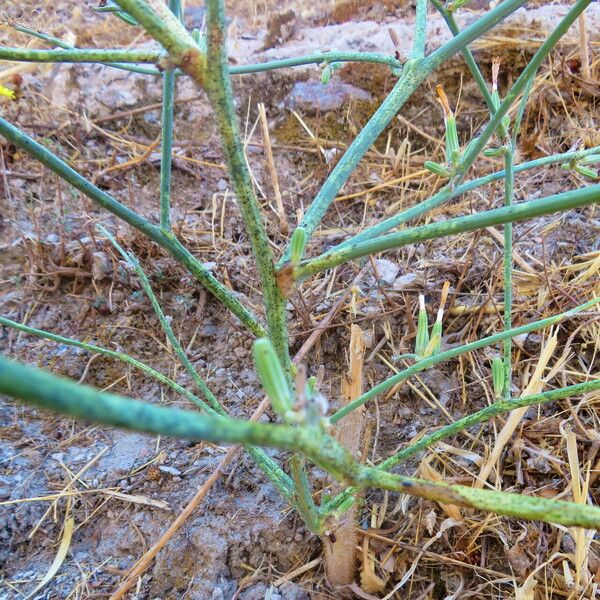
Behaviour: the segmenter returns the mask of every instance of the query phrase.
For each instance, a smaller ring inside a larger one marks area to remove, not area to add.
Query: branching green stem
[[[596,298],[566,312],[506,331],[501,332],[443,352],[421,360],[379,384],[339,410],[330,417],[330,422],[334,424],[353,411],[378,395],[383,393],[415,374],[442,362],[452,359],[469,352],[499,343],[508,338],[512,338],[556,324],[600,303],[600,298]]]
[[[497,416],[519,408],[542,404],[595,391],[600,389],[600,378],[590,381],[554,390],[547,391],[539,394],[497,401],[481,410],[466,416],[429,434],[424,436],[401,451],[377,465],[378,469],[388,471],[420,452],[449,437],[457,434],[476,424],[486,422]],[[355,487],[346,489],[321,507],[321,511],[324,516],[335,511],[359,490]]]
[[[214,110],[219,129],[229,173],[250,240],[261,279],[270,339],[282,364],[288,371],[290,363],[285,305],[286,300],[278,288],[273,255],[251,179],[241,141],[227,62],[224,6],[222,0],[207,0],[207,32],[208,40],[207,53],[208,69],[205,83],[205,87]]]
[[[392,90],[334,168],[306,212],[300,225],[306,230],[309,238],[321,221],[324,215],[336,196],[367,151],[422,82],[446,60],[482,35],[524,4],[526,0],[506,0],[423,60],[409,61],[405,66],[400,78]],[[281,266],[289,261],[289,245],[278,265]]]
[[[302,262],[294,271],[294,280],[300,280],[348,261],[405,245],[448,236],[493,226],[532,218],[543,215],[575,208],[600,202],[600,184],[584,188],[570,191],[541,199],[501,208],[418,227],[411,228],[354,244],[340,247],[329,251],[316,258]]]
[[[458,195],[475,188],[458,186],[489,140],[499,128],[503,131],[502,119],[521,92],[525,91],[524,98],[526,103],[526,97],[539,67],[559,40],[589,4],[591,0],[578,0],[540,48],[526,67],[504,99],[497,111],[493,112],[492,118],[481,134],[468,146],[452,179],[445,187],[428,200],[399,214],[389,218],[378,224],[364,231],[353,238],[344,242],[340,246],[372,238],[392,229],[409,220],[418,216]],[[466,60],[489,106],[493,108],[490,94],[486,84],[471,54],[471,60]],[[453,39],[458,40],[469,29],[465,30]],[[451,28],[453,33],[459,31],[455,24]],[[519,112],[524,111],[524,104],[522,100]],[[523,114],[517,116],[519,123]],[[485,181],[483,178],[474,181]]]
[[[371,227],[341,243],[332,249],[338,249],[380,236],[394,228],[420,216],[449,200],[453,199],[476,189],[494,182],[505,179],[505,171],[503,170],[473,180],[456,187],[446,186],[432,197],[389,218]],[[600,150],[600,145],[583,151],[570,152],[544,157],[515,166],[513,172],[517,174],[531,169],[543,167],[563,162],[574,161],[589,155],[598,154]]]
[[[510,516],[589,528],[600,528],[600,508],[585,505],[433,482],[391,474],[379,469],[362,466],[335,440],[317,428],[298,428],[236,420],[226,417],[199,414],[150,404],[98,391],[0,357],[0,391],[30,404],[76,417],[121,427],[197,441],[206,440],[221,443],[237,443],[275,447],[300,452],[338,478],[358,487],[375,487]]]
[[[64,180],[99,205],[108,210],[158,244],[166,250],[196,278],[209,291],[258,337],[264,337],[265,331],[251,312],[239,302],[232,292],[221,283],[170,233],[166,233],[146,219],[142,217],[87,180],[50,151],[4,119],[0,117],[0,134],[14,145],[38,160]]]

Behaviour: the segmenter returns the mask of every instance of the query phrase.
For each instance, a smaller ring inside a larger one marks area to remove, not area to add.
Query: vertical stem
[[[321,521],[318,508],[316,506],[313,499],[305,465],[305,459],[298,454],[294,454],[291,458],[290,465],[290,470],[295,489],[294,505],[300,514],[308,528],[314,533],[320,533]]]
[[[513,284],[512,280],[513,270],[513,226],[512,221],[504,224],[504,329],[508,332],[512,327]],[[510,139],[506,145],[506,150],[504,156],[505,168],[504,205],[508,207],[512,206],[514,193],[514,147]],[[511,394],[512,362],[512,338],[506,338],[503,343],[504,377],[504,398],[509,399]]]
[[[170,210],[173,130],[175,86],[175,68],[165,70],[163,77],[162,122],[161,166],[160,179],[160,226],[163,231],[171,231]],[[179,18],[180,6],[180,0],[169,0],[169,9]]]
[[[270,339],[282,364],[286,366],[286,372],[290,375],[291,365],[289,354],[285,304],[285,299],[278,287],[272,250],[262,219],[242,147],[227,61],[224,5],[223,0],[207,0],[207,20],[208,42],[207,55],[208,67],[206,75],[205,87],[215,112],[228,169],[254,253],[261,279]]]
[[[416,16],[414,33],[413,46],[411,54],[411,59],[420,59],[424,58],[425,54],[427,20],[427,10],[428,0],[417,0],[416,5]]]

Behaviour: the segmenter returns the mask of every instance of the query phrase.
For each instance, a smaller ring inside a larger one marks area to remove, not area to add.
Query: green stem
[[[405,103],[424,80],[447,59],[481,36],[524,4],[526,0],[506,0],[423,60],[410,61],[405,65],[402,75],[392,90],[334,168],[306,212],[300,225],[305,229],[309,238],[319,224],[327,210],[364,155]],[[289,260],[289,245],[279,263],[280,267]]]
[[[517,137],[520,131],[521,127],[522,120],[525,112],[530,93],[533,87],[535,79],[535,74],[529,80],[526,85],[521,99],[519,105],[515,119],[512,132],[511,139],[513,147],[516,146]]]
[[[298,57],[283,59],[261,63],[237,66],[229,66],[229,75],[249,74],[312,64],[316,64],[340,62],[358,62],[382,64],[386,65],[394,69],[399,69],[403,66],[399,61],[392,56],[368,52],[354,52],[331,51],[327,52],[320,52]]]
[[[166,55],[155,50],[140,50],[86,49],[71,48],[63,49],[34,49],[12,48],[0,46],[0,60],[19,62],[32,62],[51,63],[55,62],[70,63],[157,63]]]
[[[198,414],[173,408],[154,405],[98,391],[0,357],[0,391],[28,403],[75,417],[127,428],[197,441],[205,440],[220,443],[236,443],[275,447],[300,452],[333,475],[359,487],[375,487],[427,498],[432,500],[511,516],[591,529],[600,528],[600,509],[592,506],[446,484],[399,476],[361,465],[333,438],[314,428],[300,428],[235,420],[227,417]]]
[[[480,90],[492,115],[494,111],[493,101],[485,80],[477,64],[471,51],[467,46],[460,51],[476,83]],[[438,0],[430,0],[433,5],[445,21],[452,34],[456,37],[461,33],[452,13],[446,10],[443,4]]]
[[[589,381],[533,395],[499,400],[481,410],[466,416],[437,430],[423,437],[395,455],[390,457],[378,465],[380,469],[389,470],[421,451],[444,439],[461,432],[476,424],[486,422],[499,415],[510,412],[515,409],[544,404],[562,399],[587,393],[600,389],[600,379]]]
[[[59,48],[66,49],[77,49],[74,46],[67,44],[58,38],[16,23],[10,23],[10,26],[17,31],[33,36]],[[157,75],[161,74],[160,70],[150,67],[142,67],[128,64],[110,63],[104,63],[105,66],[137,73],[151,75]],[[15,58],[13,60],[19,61],[21,59]]]
[[[175,84],[175,73],[174,69],[167,69],[163,75],[163,90],[161,124],[162,137],[161,142],[160,200],[160,227],[166,232],[171,231],[170,211],[171,189],[172,159],[174,114]],[[169,0],[169,8],[175,15],[179,17],[180,7],[180,0]]]
[[[169,54],[170,66],[178,66],[191,75],[201,79],[206,68],[205,57],[183,25],[165,4],[163,0],[115,0],[116,4],[128,13],[141,24],[148,34],[162,45]]]
[[[508,332],[512,327],[513,285],[513,223],[509,222],[504,225],[503,271],[504,287],[504,329]],[[511,141],[508,141],[505,147],[504,159],[505,167],[504,204],[507,208],[513,206],[514,188],[514,148]],[[503,397],[508,400],[511,396],[512,366],[512,338],[506,338],[503,343],[504,379]]]
[[[387,250],[423,241],[445,237],[488,227],[532,218],[543,215],[597,203],[600,201],[600,184],[584,188],[570,191],[541,199],[483,212],[476,214],[404,230],[369,240],[331,250],[314,259],[304,261],[294,269],[294,279],[299,280],[354,259],[375,254]]]
[[[413,44],[411,55],[411,59],[422,59],[425,55],[427,20],[427,12],[428,0],[416,0],[416,14]]]
[[[227,48],[223,0],[207,0],[207,34],[208,38],[207,55],[208,66],[205,87],[214,110],[216,117],[228,170],[251,243],[261,280],[270,339],[281,362],[288,373],[291,364],[289,353],[285,304],[286,300],[278,288],[273,255],[254,190],[241,141],[233,99],[233,93],[227,65]]]
[[[481,134],[468,146],[452,179],[445,187],[428,200],[382,222],[364,231],[353,238],[342,243],[339,247],[376,236],[414,218],[456,196],[459,190],[463,193],[474,188],[457,187],[477,158],[489,140],[499,128],[504,131],[502,119],[508,112],[519,94],[525,90],[525,98],[539,67],[559,40],[592,0],[578,0],[544,43],[538,50],[521,74]],[[469,64],[477,82],[489,106],[491,102],[491,97],[483,78],[476,75],[479,71],[473,59]],[[453,41],[459,39],[468,29],[455,36]],[[453,32],[459,30],[455,28]]]
[[[175,353],[206,401],[217,413],[224,414],[223,408],[205,382],[192,364],[180,343],[163,311],[161,306],[152,289],[151,283],[136,257],[131,253],[127,253],[104,227],[98,226],[104,235],[105,235],[127,263],[134,269],[158,319]]]
[[[600,298],[595,298],[566,312],[506,331],[492,335],[421,360],[410,367],[398,373],[379,384],[339,410],[330,417],[330,423],[335,424],[345,416],[378,395],[383,393],[415,374],[442,362],[452,359],[469,352],[501,342],[507,338],[511,338],[547,327],[558,323],[600,303]]]
[[[35,158],[68,183],[102,207],[106,209],[142,233],[165,249],[196,278],[210,292],[239,319],[253,333],[258,337],[264,337],[265,331],[251,312],[239,302],[232,292],[221,283],[170,233],[166,233],[88,181],[63,161],[32,138],[0,117],[0,134],[17,147]]]
[[[33,328],[0,316],[0,324],[33,335],[59,343],[83,349],[90,352],[119,360],[136,368],[185,397],[207,413],[215,415],[222,415],[226,413],[217,401],[217,410],[195,395],[190,392],[180,385],[144,363],[126,354],[58,335],[42,330]],[[245,446],[246,450],[286,499],[293,504],[295,500],[295,494],[292,480],[283,471],[276,462],[272,459],[260,448]]]
[[[20,331],[59,343],[83,349],[87,351],[109,357],[126,363],[136,368],[190,400],[200,408],[210,414],[215,414],[214,410],[203,400],[190,392],[180,385],[144,363],[124,353],[108,349],[92,344],[68,338],[42,330],[31,327],[4,317],[0,317],[0,324]]]
[[[312,495],[304,460],[300,455],[294,454],[290,460],[290,469],[296,493],[295,495],[296,499],[295,506],[303,520],[311,532],[317,534],[321,534],[322,519],[321,521],[319,510],[315,504]]]
[[[401,451],[377,465],[378,469],[389,471],[394,467],[444,439],[457,434],[476,424],[486,422],[497,416],[516,409],[550,402],[594,391],[600,389],[600,379],[590,381],[554,390],[547,391],[539,394],[497,401],[481,410],[466,416],[435,431],[424,436]],[[321,514],[325,516],[334,512],[345,502],[359,490],[355,487],[349,487],[321,507]]]
[[[494,182],[505,179],[505,171],[503,170],[473,180],[456,187],[446,186],[432,197],[385,220],[369,228],[334,247],[335,250],[380,236],[394,228],[420,216],[447,201]],[[583,151],[569,152],[545,157],[514,166],[514,174],[519,173],[532,169],[572,160],[576,160],[600,152],[600,145]]]

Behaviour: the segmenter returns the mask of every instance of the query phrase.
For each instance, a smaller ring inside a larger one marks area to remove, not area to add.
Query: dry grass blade
[[[65,560],[71,541],[74,525],[74,519],[71,513],[71,497],[68,497],[65,513],[65,518],[63,526],[63,531],[61,541],[56,555],[48,571],[40,582],[24,599],[29,600],[35,596],[42,589],[47,585],[58,571]]]
[[[482,466],[478,477],[473,485],[480,488],[484,486],[492,471],[497,464],[505,447],[527,411],[527,408],[521,408],[511,412],[505,424],[497,436],[494,446],[490,455],[485,461]],[[535,371],[531,376],[528,385],[522,393],[523,396],[539,393],[542,389],[545,383],[543,376],[545,370],[556,348],[558,340],[556,331],[547,341],[542,350]]]
[[[288,233],[289,227],[286,215],[279,183],[279,180],[274,160],[268,124],[265,107],[263,103],[258,103],[258,110],[263,142],[263,146],[267,161],[267,166],[269,171],[274,194],[275,198],[276,208],[280,224],[280,232],[284,234]]]

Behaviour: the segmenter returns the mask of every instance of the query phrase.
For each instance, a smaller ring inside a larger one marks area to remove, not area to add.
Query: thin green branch
[[[232,292],[214,277],[172,234],[168,234],[139,215],[87,180],[50,151],[4,119],[0,117],[0,135],[39,161],[68,183],[102,207],[111,212],[158,244],[166,250],[196,278],[210,292],[239,319],[253,333],[258,337],[264,337],[265,331],[251,312],[239,302]]]
[[[326,52],[319,52],[303,56],[289,58],[254,64],[235,66],[229,66],[229,75],[251,74],[286,68],[301,66],[311,64],[329,64],[339,62],[353,62],[381,64],[386,65],[395,70],[401,69],[402,65],[395,57],[383,54],[368,52],[359,52],[330,51]]]
[[[0,46],[0,60],[19,62],[61,63],[158,63],[165,54],[155,50],[146,50],[80,49],[76,48],[62,49],[28,49]]]
[[[497,172],[472,180],[454,188],[447,186],[430,198],[391,217],[371,227],[341,243],[332,249],[337,249],[380,236],[394,228],[420,216],[447,201],[455,198],[481,187],[505,178],[505,170]],[[531,169],[548,166],[554,164],[571,161],[576,161],[586,156],[600,153],[600,145],[583,151],[575,151],[543,157],[535,160],[523,163],[514,167],[514,175]]]
[[[0,325],[13,328],[22,332],[59,343],[83,349],[87,351],[109,357],[126,363],[136,368],[190,400],[200,408],[210,414],[216,414],[212,408],[203,400],[190,392],[180,385],[144,363],[124,353],[107,349],[97,345],[65,337],[42,330],[31,327],[4,317],[0,316]]]
[[[15,30],[37,38],[59,48],[72,50],[77,48],[64,42],[58,38],[40,31],[38,31],[17,23],[10,22],[9,25]],[[106,66],[122,70],[149,75],[160,75],[161,71],[158,69],[150,67],[143,67],[129,64],[109,63],[102,63]]]
[[[163,75],[163,89],[161,123],[161,159],[160,182],[160,227],[166,232],[171,231],[170,211],[171,193],[172,157],[173,141],[174,111],[175,87],[176,81],[174,69],[167,69]],[[180,11],[180,0],[169,0],[169,8],[178,18]]]
[[[416,0],[416,17],[415,21],[413,45],[410,59],[417,60],[422,59],[425,55],[427,20],[427,14],[428,0]]]
[[[480,410],[455,421],[431,433],[424,436],[401,451],[379,464],[378,468],[389,470],[423,450],[437,443],[442,440],[461,432],[476,424],[486,422],[499,415],[510,412],[515,409],[544,404],[566,398],[585,394],[600,389],[600,378],[589,381],[533,395],[499,400]]]
[[[529,219],[543,215],[550,214],[600,202],[600,184],[566,192],[541,199],[501,208],[418,227],[410,228],[369,240],[331,250],[316,258],[302,262],[293,271],[294,280],[300,280],[348,261],[410,244],[476,230],[496,225]]]
[[[294,454],[290,460],[290,469],[296,493],[296,508],[310,531],[317,534],[321,533],[322,520],[320,517],[320,512],[315,504],[313,499],[305,465],[304,460],[300,455]]]
[[[460,419],[424,436],[401,451],[378,464],[376,468],[387,471],[444,439],[457,434],[476,424],[486,422],[497,416],[519,408],[542,404],[595,391],[600,389],[600,379],[594,380],[554,390],[547,391],[539,394],[497,401],[481,410]],[[359,490],[355,487],[349,487],[321,507],[323,517],[336,511],[344,503]]]
[[[389,218],[342,243],[338,248],[372,238],[392,229],[411,219],[416,217],[458,195],[474,189],[471,185],[478,181],[485,182],[485,177],[464,186],[458,186],[466,174],[488,142],[498,129],[503,130],[502,120],[520,93],[529,89],[537,71],[552,49],[573,23],[589,4],[591,0],[578,0],[544,43],[538,50],[521,74],[481,134],[468,146],[452,179],[447,185],[428,200],[401,213]],[[475,76],[476,80],[487,101],[491,104],[492,100],[483,78]],[[473,60],[471,64],[474,74],[479,71]],[[453,41],[459,39],[467,29],[455,37]],[[505,177],[503,171],[501,179]],[[518,167],[515,172],[521,171]],[[432,58],[428,57],[426,62]]]
[[[526,0],[505,0],[446,44],[421,61],[409,61],[405,66],[400,78],[392,90],[334,168],[306,212],[300,225],[305,229],[309,238],[321,221],[325,213],[364,155],[391,121],[400,109],[424,80],[447,59],[481,36],[524,4]],[[290,245],[278,263],[280,267],[289,260]]]
[[[217,121],[229,174],[250,240],[260,276],[270,339],[282,364],[288,373],[290,364],[285,304],[286,300],[278,288],[273,255],[269,239],[267,235],[243,150],[233,98],[233,93],[227,65],[227,50],[224,7],[222,0],[207,0],[207,62],[208,66],[205,87],[214,110]]]
[[[513,222],[504,223],[503,271],[504,289],[504,329],[508,332],[512,327],[513,287]],[[504,207],[513,207],[514,187],[514,147],[509,140],[505,146],[504,157],[505,168],[504,197]],[[503,397],[507,400],[511,397],[512,365],[512,338],[506,338],[503,343],[504,381]]]
[[[527,83],[523,92],[515,118],[511,138],[512,145],[516,147],[516,141],[521,128],[522,120],[524,116],[528,100],[535,81],[535,73]]]
[[[511,516],[591,529],[600,527],[600,509],[592,506],[446,484],[399,476],[361,465],[335,440],[318,429],[306,427],[299,428],[235,420],[227,417],[204,415],[150,404],[98,391],[0,357],[0,392],[39,407],[106,424],[197,441],[204,440],[222,443],[237,443],[276,447],[300,452],[335,476],[359,487],[375,487],[427,498],[432,500]]]
[[[212,408],[215,412],[223,414],[223,408],[205,382],[192,364],[174,332],[153,290],[150,282],[145,272],[141,266],[137,258],[131,253],[126,252],[118,243],[114,237],[103,227],[99,226],[100,231],[105,235],[110,242],[123,258],[135,271],[157,317],[175,353],[196,386],[200,391],[205,400]]]
[[[415,374],[442,362],[452,359],[469,352],[499,343],[508,338],[512,338],[556,324],[600,303],[600,298],[595,298],[566,312],[506,331],[501,332],[440,353],[422,360],[398,373],[379,384],[339,410],[330,417],[330,421],[333,425],[358,407],[363,405],[378,395],[383,393]]]

